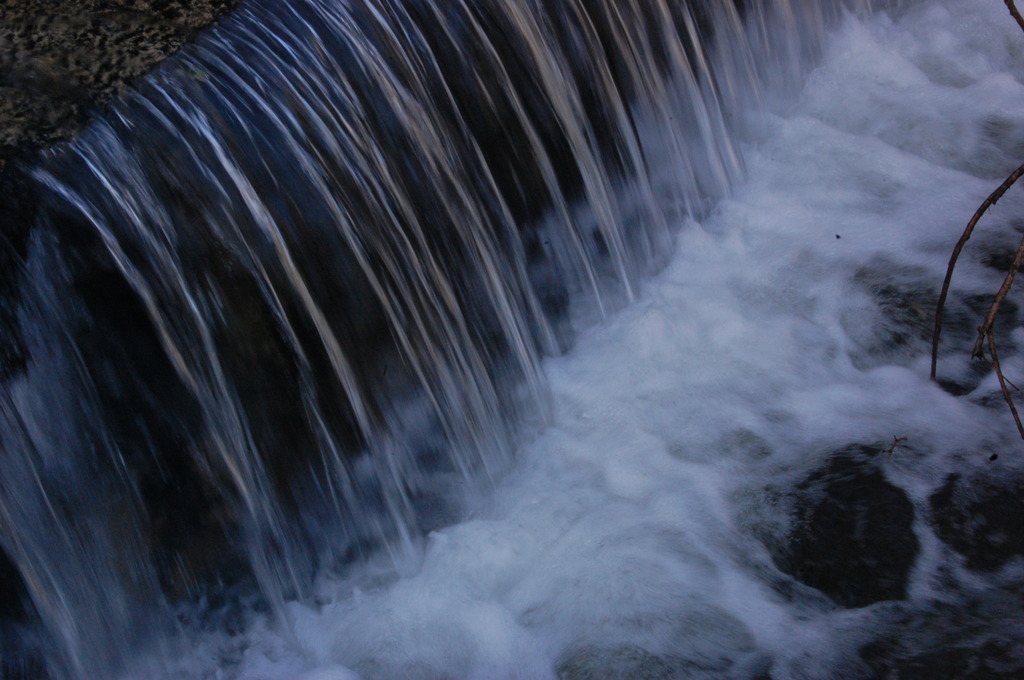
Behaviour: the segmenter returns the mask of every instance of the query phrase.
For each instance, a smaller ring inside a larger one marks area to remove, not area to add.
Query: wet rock
[[[859,654],[878,680],[1007,680],[1024,677],[1024,653],[1019,642],[1023,633],[1020,598],[1006,592],[993,591],[980,598],[968,598],[939,604],[935,603],[918,608],[890,612],[876,639],[860,648]]]
[[[28,236],[34,215],[35,204],[31,185],[24,173],[6,172],[0,171],[0,224],[4,225],[0,230],[0,329],[4,329],[0,336],[0,381],[6,380],[23,369],[27,360],[26,349],[17,320],[18,308],[20,300],[19,284],[28,247]]]
[[[595,649],[587,649],[576,654],[559,666],[558,673],[559,680],[611,680],[615,679],[656,680],[670,680],[677,677],[676,670],[669,662],[638,647],[627,646],[611,650]]]
[[[902,599],[906,596],[909,575],[919,550],[918,540],[913,530],[914,508],[905,492],[888,481],[879,464],[879,448],[857,445],[842,450],[831,456],[826,464],[797,485],[792,530],[782,546],[768,546],[778,567],[801,582],[823,592],[842,607],[862,607],[879,601]]]
[[[864,304],[845,313],[840,322],[853,343],[851,359],[860,369],[889,364],[906,364],[930,352],[938,295],[932,275],[923,269],[911,268],[880,258],[855,273],[854,280],[865,295]],[[966,297],[953,293],[945,304],[941,349],[943,353],[960,353],[968,357],[978,323],[978,296]],[[1003,314],[1007,325],[1015,319],[1016,308],[1007,307]],[[974,364],[975,368],[984,372],[984,364]],[[968,381],[976,384],[976,374]]]
[[[46,677],[43,666],[43,658],[37,646],[35,637],[25,630],[25,625],[35,620],[35,615],[30,606],[26,606],[27,599],[23,579],[8,555],[0,547],[0,678],[7,680],[40,680]]]
[[[948,378],[938,378],[937,383],[942,389],[953,396],[963,396],[970,393],[976,385]]]
[[[557,671],[559,680],[707,680],[726,677],[718,673],[719,669],[705,668],[688,660],[671,656],[664,657],[656,655],[636,646],[629,645],[610,649],[588,648],[577,652],[559,665]]]
[[[17,378],[31,358],[18,317],[24,301],[22,286],[28,247],[37,222],[38,196],[26,170],[34,161],[40,147],[70,138],[130,81],[148,71],[234,5],[238,0],[86,0],[62,4],[51,0],[9,0],[0,4],[0,329],[0,381]],[[183,486],[165,473],[175,464],[173,457],[154,457],[165,462],[164,468],[152,463],[140,476],[146,510],[154,517],[153,557],[170,600],[190,595],[199,579],[214,580],[232,571],[238,557],[225,544],[221,519],[193,500],[202,489]],[[26,596],[22,576],[10,560],[0,553],[0,678],[7,680],[40,680],[48,676],[46,668],[54,664],[53,653],[39,652],[54,644],[45,638]],[[160,427],[140,433],[131,416],[148,395],[121,383],[109,392],[123,401],[122,408],[109,410],[124,421],[111,427],[136,439],[167,432]],[[112,363],[137,361],[138,352],[110,354]],[[180,447],[181,441],[172,437],[157,437],[168,450]],[[123,298],[108,301],[108,309],[115,309]],[[95,363],[98,373],[107,364]]]
[[[1011,218],[1003,229],[989,233],[979,238],[974,246],[978,253],[977,257],[981,264],[1002,273],[1008,272],[1013,264],[1016,253],[1016,247],[1021,237],[1024,233],[1024,221]],[[1024,269],[1024,265],[1017,270]]]
[[[50,676],[46,671],[42,653],[38,650],[33,648],[26,648],[17,637],[13,635],[3,641],[12,645],[0,647],[0,678],[7,680],[47,680]]]
[[[27,613],[24,603],[25,597],[25,590],[23,581],[19,572],[6,553],[0,548],[0,620],[4,620],[21,622],[25,620]]]
[[[674,614],[665,613],[642,624],[641,619],[631,620],[630,625],[645,629],[645,637],[632,644],[605,645],[598,642],[581,645],[563,657],[556,667],[560,680],[619,680],[711,680],[715,679],[746,680],[760,677],[770,667],[770,661],[757,648],[753,636],[743,623],[713,605],[693,603]],[[664,625],[668,627],[656,634],[654,629]]]
[[[955,473],[948,476],[943,486],[930,497],[931,523],[938,537],[946,544],[965,557],[968,568],[980,571],[993,571],[1001,568],[1012,558],[1024,556],[1024,477],[1018,476],[999,478],[992,474],[979,474],[968,476]]]
[[[992,647],[977,649],[957,647],[928,650],[930,651],[901,658],[889,659],[878,665],[878,673],[875,677],[881,680],[1013,680],[1020,679],[1021,667],[1000,669],[999,658],[1006,658],[1006,650]]]

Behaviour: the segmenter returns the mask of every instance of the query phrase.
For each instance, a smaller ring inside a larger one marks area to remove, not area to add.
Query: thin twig
[[[991,334],[994,322],[1003,301],[1011,288],[1017,272],[1024,260],[1024,240],[1023,238],[1015,254],[1015,257],[991,306],[982,325],[978,329],[978,337],[971,355],[976,358],[982,358],[985,337]]]
[[[1016,7],[1013,0],[1004,0],[1005,3],[1010,13],[1016,21],[1023,31],[1024,29],[1024,19],[1019,12]]]
[[[902,443],[907,441],[909,437],[899,437],[894,435],[892,445],[882,451],[891,458],[893,455],[897,447]]]
[[[990,328],[987,334],[990,354],[991,358],[989,362],[997,376],[1004,398],[1009,407],[1020,435],[1024,440],[1024,427],[1007,386],[1007,382],[1003,375],[999,362],[993,330]]]
[[[1024,175],[1024,165],[1021,165],[983,202],[969,222],[954,249],[949,261],[945,277],[937,304],[932,343],[931,366],[930,378],[936,380],[938,350],[943,321],[944,306],[947,298],[953,272],[962,249],[971,236],[976,224],[989,208],[996,203],[1017,180]]]

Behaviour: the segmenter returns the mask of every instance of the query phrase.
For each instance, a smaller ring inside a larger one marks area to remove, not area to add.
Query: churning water
[[[161,68],[75,142],[27,169],[18,219],[26,235],[13,341],[1,395],[0,541],[25,606],[3,624],[9,677],[142,678],[864,678],[884,676],[863,652],[882,636],[935,647],[926,630],[1019,655],[1019,563],[983,577],[967,570],[926,521],[929,500],[952,469],[968,474],[994,463],[1006,476],[1020,468],[994,377],[967,362],[974,307],[1002,278],[991,265],[1016,246],[1022,200],[1011,194],[996,207],[956,276],[938,386],[928,380],[928,328],[948,252],[973,209],[1024,157],[1024,38],[996,0],[934,0],[877,7],[816,3],[535,0],[266,0],[244,3],[219,28]],[[845,609],[780,566],[777,549],[791,529],[791,490],[832,451],[893,442],[878,468],[910,501],[915,560],[899,599]],[[1006,374],[1020,376],[1019,330],[1003,328]],[[988,601],[961,631],[936,611]]]

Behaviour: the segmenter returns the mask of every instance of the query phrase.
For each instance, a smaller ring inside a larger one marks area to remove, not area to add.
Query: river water
[[[56,491],[3,506],[5,522],[37,522],[7,543],[62,657],[50,671],[78,678],[113,667],[125,678],[345,679],[828,678],[918,677],[912,650],[995,645],[1020,669],[1020,560],[980,574],[937,536],[931,499],[952,474],[1020,475],[1019,442],[994,375],[969,359],[972,335],[1020,237],[1022,198],[1014,189],[984,217],[954,276],[936,384],[927,377],[934,303],[952,247],[977,206],[1024,158],[1024,35],[995,0],[931,0],[835,12],[781,3],[762,14],[712,13],[719,46],[694,53],[685,39],[638,55],[639,37],[616,32],[619,70],[581,69],[622,97],[574,128],[565,123],[594,93],[552,87],[576,66],[539,37],[598,39],[597,32],[562,33],[510,5],[495,25],[517,27],[521,60],[540,69],[521,86],[516,73],[497,68],[476,71],[522,93],[494,107],[519,121],[513,135],[540,180],[506,180],[520,170],[516,151],[491,155],[458,95],[417,89],[396,64],[430,71],[422,50],[398,59],[387,51],[416,35],[371,13],[359,21],[392,32],[377,42],[290,39],[287,32],[349,19],[326,4],[282,22],[280,55],[264,61],[256,48],[277,29],[261,25],[233,34],[232,58],[249,59],[255,73],[193,105],[191,94],[238,71],[220,52],[188,54],[115,119],[97,126],[73,160],[36,171],[36,180],[84,217],[138,300],[185,396],[168,398],[201,405],[201,436],[179,438],[227,501],[212,502],[247,576],[225,597],[161,570],[123,577],[154,558],[112,548],[151,541],[141,518],[111,530],[110,515],[136,503],[128,492],[84,521],[102,535],[85,548],[72,528],[54,545],[39,510]],[[909,500],[916,553],[902,599],[845,608],[780,567],[776,551],[794,529],[794,489],[835,453],[855,445],[875,447],[880,473]],[[183,261],[182,207],[163,208],[170,187],[120,159],[147,157],[130,116],[192,134],[193,152],[159,151],[164,162],[209,168],[195,215],[215,229],[217,245],[188,246],[224,255],[223,266]],[[38,404],[64,398],[40,364],[10,392],[33,448],[61,449]],[[1022,375],[1014,292],[998,331],[1006,376]],[[334,81],[287,70],[297,44],[321,65],[361,74]],[[250,333],[273,326],[272,347],[226,340],[216,325],[234,314]],[[122,589],[96,605],[121,612],[109,629],[83,610],[112,579]],[[187,545],[178,552],[197,581],[234,572],[196,557]],[[909,661],[878,665],[864,651],[898,637]],[[40,236],[28,275],[55,270],[56,247]],[[29,296],[38,307],[65,314],[57,284]],[[111,639],[154,620],[161,633],[116,645]],[[419,114],[420,96],[458,102],[441,115]],[[68,363],[68,349],[36,341],[35,356]],[[578,182],[554,180],[565,152],[576,160]],[[322,272],[360,269],[369,282],[346,298],[350,278]],[[531,129],[533,89],[544,92],[551,105]],[[109,185],[78,189],[73,168],[86,169]],[[415,160],[396,165],[373,152],[390,144]],[[82,560],[54,567],[39,556],[47,547]],[[485,33],[454,9],[461,41]],[[352,100],[362,115],[344,129],[338,102]],[[949,677],[1004,677],[951,663]],[[261,431],[259,422],[303,421],[297,431]],[[248,382],[247,371],[280,355],[288,359]],[[285,89],[263,110],[249,108],[272,87]],[[443,137],[457,123],[475,131],[475,140]],[[60,475],[108,475],[83,462]],[[160,516],[139,481],[142,515]],[[360,331],[346,331],[345,315],[366,314]],[[249,136],[221,132],[250,116]],[[102,193],[122,192],[115,208],[98,207]],[[151,597],[166,603],[158,616],[137,603]],[[281,455],[312,473],[280,472]],[[666,68],[670,78],[644,79],[639,69]],[[244,3],[233,20],[265,16]],[[468,225],[437,238],[438,222]],[[64,438],[92,442],[79,423]],[[974,606],[969,623],[941,612],[967,609]],[[319,254],[334,246],[348,253],[339,261]],[[759,42],[758,27],[778,36]]]

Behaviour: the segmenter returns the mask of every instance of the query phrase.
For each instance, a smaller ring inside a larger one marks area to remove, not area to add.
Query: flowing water
[[[939,372],[946,390],[928,380],[929,320],[949,252],[970,213],[1024,157],[1024,38],[996,0],[934,0],[872,7],[865,3],[578,1],[251,1],[143,82],[73,143],[27,169],[18,215],[25,232],[13,355],[1,393],[0,541],[22,606],[3,626],[7,676],[63,678],[860,678],[879,673],[862,651],[899,618],[901,639],[935,646],[929,627],[980,645],[1019,639],[1019,564],[984,578],[967,570],[926,521],[929,499],[951,470],[1016,472],[1014,433],[993,375],[968,362],[973,315],[1003,277],[994,265],[1017,245],[1021,199],[1012,193],[994,209],[956,275]],[[776,549],[791,527],[790,489],[843,446],[892,444],[879,467],[917,509],[911,536],[920,546],[903,600],[845,609],[780,569]],[[935,611],[990,600],[964,634]],[[1006,375],[1020,375],[1015,321],[1001,327]]]

